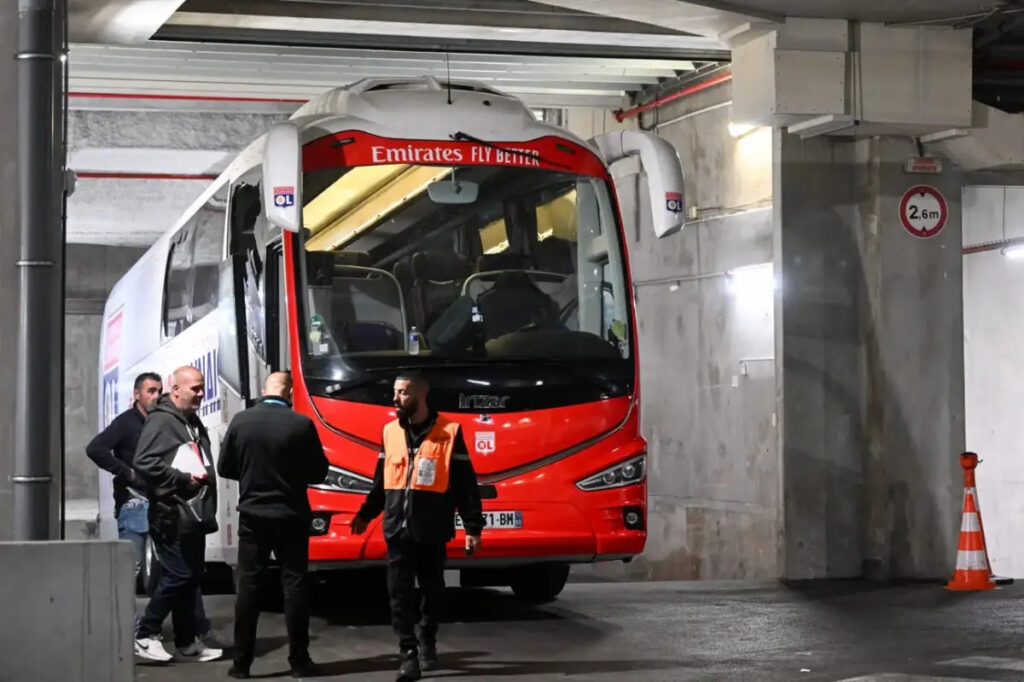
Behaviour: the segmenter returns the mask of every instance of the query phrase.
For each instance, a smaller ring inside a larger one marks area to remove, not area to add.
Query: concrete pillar
[[[0,187],[7,188],[4,200],[0,202],[0,243],[11,246],[18,243],[18,211],[16,167],[17,127],[14,123],[17,113],[17,98],[16,62],[13,58],[17,43],[17,2],[0,3],[0,62],[0,119],[9,123],[0,127]],[[4,444],[0,452],[0,540],[9,539],[12,532],[12,486],[9,479],[13,470],[13,433],[16,396],[9,390],[0,391],[0,443]],[[0,261],[0,319],[16,321],[18,309],[18,282],[15,264],[18,249],[4,247]],[[16,329],[9,325],[0,326],[0,386],[11,387],[15,381]]]
[[[877,579],[946,577],[956,559],[961,479],[956,457],[964,447],[960,200],[961,173],[949,163],[941,176],[905,175],[902,161],[917,152],[906,138],[873,138],[854,142],[822,137],[807,139],[775,132],[776,271],[782,273],[776,320],[776,355],[779,359],[780,447],[783,475],[779,549],[781,577],[791,579],[864,576]],[[947,222],[939,235],[925,239],[912,236],[901,224],[898,205],[905,189],[927,183],[942,191],[947,201]]]

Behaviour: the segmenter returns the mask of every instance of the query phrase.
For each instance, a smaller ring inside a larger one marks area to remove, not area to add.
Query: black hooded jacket
[[[215,472],[208,433],[197,415],[184,413],[178,409],[168,395],[163,395],[147,418],[138,443],[133,463],[134,468],[147,484],[150,504],[149,517],[150,531],[170,540],[182,533],[211,533],[216,531],[217,488]],[[179,447],[193,441],[197,442],[204,455],[207,478],[203,484],[194,485],[190,475],[171,466]]]

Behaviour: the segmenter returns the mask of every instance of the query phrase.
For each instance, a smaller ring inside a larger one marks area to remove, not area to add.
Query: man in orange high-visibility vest
[[[465,553],[472,554],[478,550],[484,521],[476,476],[459,426],[427,406],[428,385],[424,377],[416,373],[400,374],[394,384],[394,402],[398,418],[384,426],[383,447],[376,471],[372,490],[351,523],[351,531],[357,535],[365,532],[369,521],[384,511],[384,536],[387,543],[387,575],[393,626],[399,639],[402,662],[396,678],[399,682],[420,679],[422,669],[431,669],[437,666],[436,637],[443,595],[446,545],[455,535],[454,517],[456,509],[466,530]],[[422,616],[419,639],[414,630],[418,612],[413,585],[418,578],[422,594]]]

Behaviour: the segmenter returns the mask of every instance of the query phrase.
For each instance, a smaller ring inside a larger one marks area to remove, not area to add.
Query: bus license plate
[[[486,523],[485,528],[491,529],[492,528],[522,528],[522,511],[484,511],[483,516]],[[455,520],[456,528],[460,529],[464,528],[461,518],[456,513]]]

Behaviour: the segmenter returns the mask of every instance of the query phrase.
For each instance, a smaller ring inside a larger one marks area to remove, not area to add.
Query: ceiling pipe
[[[670,102],[695,94],[731,80],[733,74],[729,73],[702,81],[673,93],[660,97],[645,104],[626,110],[618,110],[613,112],[615,119],[619,122],[631,117],[658,107]]]
[[[226,96],[146,93],[82,92],[71,92],[67,95],[71,98],[129,99],[138,99],[184,101],[209,101],[232,102],[277,103],[305,103],[309,99]]]
[[[90,172],[86,171],[82,172],[76,171],[74,176],[78,179],[111,179],[134,180],[195,180],[210,181],[215,180],[220,176],[212,174],[172,174],[150,173],[118,172]]]

